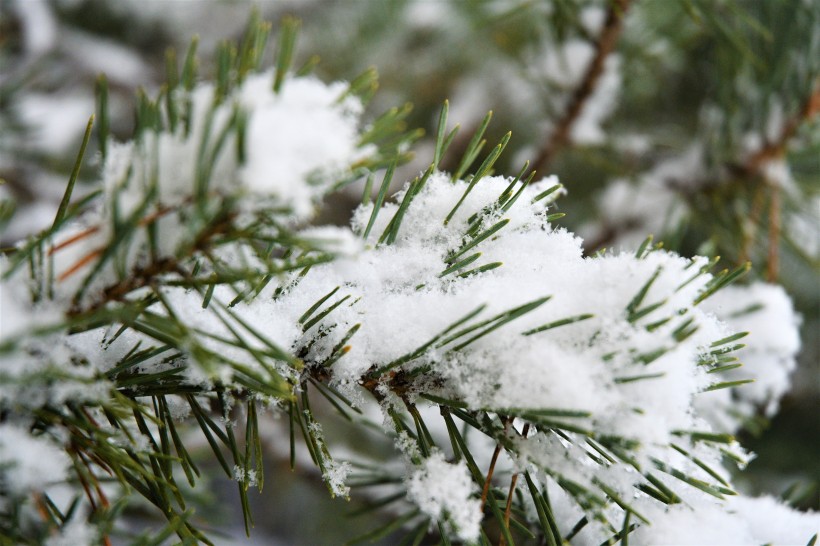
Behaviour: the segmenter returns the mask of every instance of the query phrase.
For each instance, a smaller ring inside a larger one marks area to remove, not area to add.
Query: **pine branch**
[[[768,162],[781,158],[786,152],[791,139],[796,135],[801,126],[812,122],[814,118],[820,111],[820,81],[818,81],[798,112],[785,122],[778,136],[772,141],[767,141],[756,151],[749,156],[738,166],[733,167],[747,176],[752,177],[758,176]]]
[[[549,209],[560,185],[551,180],[531,184],[526,164],[515,178],[493,175],[509,133],[481,160],[489,114],[471,138],[453,176],[437,168],[457,133],[447,132],[447,103],[440,117],[431,165],[392,203],[386,193],[400,158],[407,157],[403,126],[410,107],[391,110],[360,131],[358,99],[375,91],[374,70],[331,95],[332,88],[312,79],[300,82],[331,98],[325,113],[355,117],[349,144],[326,178],[315,164],[284,184],[286,160],[265,164],[259,179],[246,180],[255,144],[266,143],[265,134],[294,126],[276,146],[256,146],[257,160],[278,154],[301,130],[320,129],[304,145],[308,164],[321,136],[337,132],[298,118],[295,123],[270,123],[261,134],[252,131],[256,106],[269,115],[277,100],[287,103],[297,22],[289,19],[282,34],[276,66],[265,80],[256,75],[268,28],[255,17],[242,47],[223,45],[218,50],[216,84],[197,84],[192,46],[180,78],[174,55],[168,55],[168,84],[157,99],[138,98],[137,149],[127,170],[106,182],[104,208],[79,232],[63,228],[84,206],[69,203],[77,166],[52,228],[17,249],[3,275],[33,314],[51,306],[67,316],[0,340],[0,464],[6,440],[13,433],[67,457],[72,472],[55,481],[67,481],[90,514],[63,512],[46,495],[52,483],[26,485],[13,493],[35,520],[0,513],[0,529],[20,542],[39,543],[74,520],[95,526],[102,543],[119,530],[115,527],[130,494],[142,495],[168,522],[154,538],[156,544],[175,534],[183,543],[207,542],[176,479],[182,475],[192,487],[199,473],[182,427],[202,431],[200,442],[236,487],[247,534],[252,524],[248,488],[262,485],[262,435],[256,405],[269,404],[284,417],[280,431],[294,467],[298,441],[332,496],[347,497],[350,486],[381,487],[373,506],[395,516],[366,530],[362,541],[407,531],[403,544],[419,544],[431,533],[442,542],[490,543],[489,534],[511,546],[517,538],[561,545],[582,530],[607,543],[652,542],[650,522],[678,516],[695,520],[706,510],[737,519],[720,504],[698,504],[701,492],[720,500],[736,493],[720,468],[725,457],[744,464],[731,430],[709,423],[694,399],[720,415],[724,400],[700,395],[726,392],[751,381],[734,375],[745,334],[721,324],[708,307],[749,266],[709,274],[717,260],[686,259],[655,245],[649,236],[635,253],[581,258],[576,237],[552,224],[560,215]],[[563,146],[599,82],[607,56],[613,53],[630,0],[612,1],[590,64],[533,168],[544,168]],[[322,408],[335,410],[355,430],[374,428],[394,442],[407,472],[398,471],[366,442],[353,445],[367,461],[352,480],[322,430]],[[366,176],[369,196],[377,169],[388,167],[375,204],[364,198],[352,228],[300,228],[316,199],[358,176]],[[248,108],[239,107],[247,86],[261,83],[268,94]],[[771,196],[770,235],[779,239],[779,194]],[[162,171],[157,150],[195,168]],[[377,403],[384,419],[383,427],[364,419],[364,403]],[[341,237],[339,257],[321,242],[327,233]],[[67,269],[55,279],[54,260],[71,256]],[[795,320],[787,312],[770,323],[785,327]],[[100,112],[102,148],[108,131],[107,114]],[[289,189],[306,197],[296,205],[287,199]],[[787,124],[781,139],[789,140],[798,130]],[[101,103],[108,101],[103,79],[98,87]],[[556,515],[583,511],[581,520]]]
[[[777,282],[779,267],[780,244],[782,232],[782,189],[778,181],[770,180],[765,174],[766,166],[771,162],[779,160],[786,154],[789,144],[803,125],[811,123],[820,110],[820,82],[819,80],[799,111],[784,123],[779,135],[772,141],[765,142],[758,150],[753,153],[739,166],[733,168],[746,179],[756,179],[762,176],[762,187],[769,196],[768,235],[766,269],[766,277],[769,282]],[[740,250],[741,259],[748,255],[760,216],[763,194],[757,189],[753,202],[752,211],[749,218],[751,229],[747,229]]]
[[[603,72],[606,59],[615,50],[623,25],[623,20],[632,0],[610,0],[610,4],[605,21],[595,45],[595,53],[590,61],[582,78],[572,94],[566,108],[532,162],[528,172],[544,171],[557,153],[569,142],[573,125],[581,113],[587,101],[592,95]]]

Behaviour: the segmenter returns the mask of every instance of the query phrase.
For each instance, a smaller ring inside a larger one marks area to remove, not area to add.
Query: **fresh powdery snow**
[[[742,427],[744,419],[752,418],[760,409],[766,417],[774,417],[779,407],[779,400],[791,387],[790,376],[797,366],[796,358],[801,345],[799,335],[800,317],[795,311],[791,300],[781,286],[758,282],[745,286],[730,286],[720,291],[704,302],[705,310],[713,311],[717,316],[727,322],[734,331],[750,333],[741,341],[746,345],[735,353],[744,366],[727,372],[726,378],[730,380],[754,379],[754,381],[732,392],[720,391],[705,393],[698,400],[698,408],[718,428],[724,430],[735,430]]]
[[[721,461],[722,451],[687,439],[687,432],[714,433],[735,430],[714,429],[698,409],[709,405],[707,389],[724,378],[707,373],[713,343],[736,332],[695,302],[712,278],[701,272],[705,259],[690,260],[658,250],[640,259],[629,253],[584,259],[579,238],[546,222],[545,203],[534,198],[558,181],[549,178],[522,189],[515,206],[507,213],[492,205],[511,181],[502,177],[487,178],[472,189],[449,222],[443,221],[468,188],[468,184],[435,172],[404,211],[400,229],[392,245],[377,243],[399,209],[399,204],[385,204],[372,226],[365,251],[312,269],[287,296],[249,304],[270,308],[269,316],[297,316],[323,297],[333,311],[292,342],[294,348],[306,347],[305,361],[321,365],[357,324],[347,352],[331,369],[336,385],[356,397],[354,386],[367,371],[405,362],[392,370],[422,371],[417,389],[465,402],[468,407],[517,414],[553,410],[575,416],[555,418],[557,422],[586,429],[597,439],[617,437],[630,446],[631,463],[594,464],[584,436],[565,431],[560,437],[547,431],[516,441],[520,466],[534,465],[555,480],[632,499],[633,508],[663,519],[658,502],[634,489],[650,474],[692,505],[703,502],[705,494],[669,476],[678,471],[723,488],[702,466],[728,480]],[[495,331],[466,344],[480,329],[453,338],[458,329],[447,329],[483,304],[487,308],[459,326],[464,329],[516,307],[540,301],[533,310]],[[438,488],[419,494],[420,477],[430,473],[428,458],[408,481],[409,496],[427,514],[440,512],[445,503]],[[443,274],[457,259],[446,260],[472,239],[464,235],[470,218],[478,227],[475,238],[506,220],[505,227],[458,256],[458,260],[480,252],[480,257],[454,274]],[[373,214],[372,205],[364,205],[353,215],[353,233],[364,232]],[[793,312],[780,306],[787,339],[794,339],[797,324]],[[571,317],[585,317],[574,323],[539,331],[540,327]],[[496,269],[458,277],[473,268],[498,261]],[[453,488],[448,502],[464,503],[464,489]],[[736,445],[723,448],[742,460],[745,456]],[[611,532],[603,528],[589,540],[599,542]],[[724,404],[729,391],[721,388],[723,396],[713,404]],[[777,397],[783,392],[775,387],[766,394]]]
[[[310,217],[316,201],[375,150],[359,146],[362,105],[339,84],[327,85],[314,78],[290,78],[278,94],[272,92],[272,73],[252,75],[219,101],[215,86],[203,83],[173,99],[191,103],[188,123],[163,131],[145,129],[135,142],[110,145],[103,170],[101,206],[57,231],[44,250],[54,282],[32,282],[24,265],[13,272],[3,258],[0,390],[0,486],[18,498],[65,479],[69,461],[55,434],[34,434],[32,425],[37,408],[106,399],[113,385],[106,376],[137,350],[150,352],[129,373],[174,373],[183,386],[244,392],[235,371],[290,388],[308,380],[327,381],[358,405],[374,393],[387,416],[409,404],[445,399],[468,412],[487,412],[494,436],[510,452],[496,474],[528,471],[527,485],[548,492],[563,535],[584,515],[591,521],[576,537],[577,543],[601,544],[620,530],[626,513],[637,526],[636,543],[688,542],[692,544],[807,540],[819,517],[795,512],[769,499],[731,498],[727,457],[743,463],[748,457],[729,435],[759,407],[771,416],[794,368],[799,321],[783,289],[766,285],[730,288],[706,298],[715,283],[705,258],[690,259],[654,248],[585,258],[579,237],[550,223],[547,210],[560,191],[555,176],[528,185],[499,175],[465,181],[435,170],[417,180],[376,211],[372,202],[355,210],[350,227],[307,227],[293,234],[301,244],[333,255],[326,262],[275,275],[237,296],[243,282],[223,283],[207,293],[172,283],[178,269],[162,269],[145,315],[182,317],[186,338],[174,346],[116,323],[73,334],[54,328],[66,313],[99,303],[106,290],[143,267],[178,257],[176,253],[201,232],[187,220],[186,209],[236,199],[238,225],[269,207],[284,210],[279,221],[293,230]],[[480,538],[482,517],[480,488],[465,460],[426,445],[386,417],[386,432],[394,435],[409,469],[403,483],[407,501],[456,539],[470,543]],[[262,258],[230,239],[208,257],[237,271],[266,271]],[[96,267],[122,221],[131,215],[134,223],[154,223],[158,237],[149,245],[149,229],[140,229],[101,270]],[[321,467],[333,495],[347,496],[349,465],[326,457]],[[94,531],[73,522],[52,543],[81,542]],[[308,414],[307,430],[323,457],[328,450],[319,424]],[[749,330],[748,348],[733,347],[733,334]],[[139,284],[119,298],[138,300],[149,290]],[[736,354],[749,365],[744,370],[721,366]],[[176,400],[168,415],[184,420],[188,409]],[[111,431],[112,446],[127,442],[128,430]],[[249,482],[257,478],[238,465],[234,477]],[[752,387],[724,383],[754,377],[759,381]],[[244,119],[245,137],[239,140],[238,119]]]
[[[436,520],[444,522],[453,535],[464,541],[476,541],[479,536],[482,516],[481,511],[480,500],[476,497],[477,489],[464,462],[456,463],[448,463],[441,452],[435,452],[425,459],[421,466],[415,469],[407,479],[407,491],[408,499],[417,504],[421,511]]]
[[[35,436],[25,427],[4,423],[0,425],[0,467],[3,471],[1,483],[4,489],[13,497],[27,494],[32,491],[44,491],[48,486],[65,480],[71,463],[61,445],[45,435]],[[0,503],[5,503],[6,499],[1,499]]]
[[[178,110],[190,109],[189,119],[163,131],[145,129],[136,140],[124,143],[110,142],[102,171],[103,205],[60,231],[53,239],[54,270],[60,281],[57,294],[74,295],[110,241],[116,223],[145,208],[141,216],[150,217],[162,236],[152,243],[160,257],[174,255],[180,246],[191,243],[196,234],[184,211],[200,191],[206,191],[213,206],[228,197],[240,197],[241,210],[247,213],[272,208],[288,210],[280,219],[293,224],[310,219],[318,200],[336,183],[350,176],[358,163],[376,151],[373,145],[360,146],[363,106],[357,97],[345,94],[347,84],[340,82],[328,85],[311,76],[287,79],[279,93],[273,93],[273,72],[249,75],[233,92],[219,101],[214,83],[200,83],[190,92],[177,91],[175,95]],[[133,241],[123,247],[124,261],[134,267],[146,264],[148,242],[145,230],[139,230]],[[118,271],[109,263],[88,288],[89,298],[116,279]],[[242,116],[246,119],[241,147],[238,141]]]

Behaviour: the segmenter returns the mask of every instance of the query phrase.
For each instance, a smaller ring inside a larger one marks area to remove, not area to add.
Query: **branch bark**
[[[566,109],[531,165],[529,172],[545,169],[557,152],[569,142],[570,132],[575,122],[581,113],[586,102],[593,93],[603,72],[606,59],[614,50],[622,30],[623,24],[623,18],[632,0],[611,0],[606,19],[596,44],[594,56],[590,62],[580,83],[573,93]]]
[[[771,142],[767,142],[758,150],[749,156],[741,166],[743,173],[749,175],[759,175],[767,162],[783,156],[790,141],[795,135],[802,124],[809,122],[820,112],[820,81],[819,81],[799,112],[785,123],[778,138]]]

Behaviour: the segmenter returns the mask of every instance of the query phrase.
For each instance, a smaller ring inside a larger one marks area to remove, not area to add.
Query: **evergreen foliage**
[[[364,107],[378,101],[376,70],[365,68],[348,83],[326,84],[295,56],[299,20],[286,17],[277,28],[272,65],[264,59],[271,26],[253,15],[240,43],[223,42],[215,50],[212,77],[202,78],[196,39],[184,55],[166,54],[166,82],[155,95],[137,91],[133,136],[125,144],[114,137],[110,82],[102,75],[96,81],[97,111],[88,122],[51,225],[6,250],[0,258],[2,310],[0,341],[0,537],[4,544],[212,543],[216,535],[199,511],[196,489],[209,459],[235,484],[246,534],[253,533],[252,492],[277,486],[278,476],[264,473],[266,457],[286,458],[291,469],[315,470],[333,497],[364,499],[371,522],[354,542],[525,544],[651,543],[677,536],[681,542],[815,542],[818,516],[796,511],[775,500],[741,495],[732,483],[752,457],[735,438],[775,411],[796,362],[799,319],[781,287],[757,282],[739,286],[762,254],[764,266],[751,274],[778,280],[782,242],[806,265],[813,266],[785,204],[808,198],[783,158],[791,151],[811,184],[816,162],[801,159],[817,150],[819,9],[810,2],[771,2],[749,15],[741,4],[681,0],[668,9],[615,0],[599,6],[559,1],[539,6],[447,3],[452,29],[425,23],[404,28],[450,45],[489,25],[499,32],[496,44],[467,52],[463,72],[492,61],[519,70],[516,77],[552,90],[536,107],[554,121],[544,128],[518,122],[513,108],[500,117],[523,129],[529,149],[483,112],[466,131],[451,121],[458,97],[435,106],[428,153],[409,151],[424,133],[407,128],[422,120],[406,105],[367,115]],[[695,129],[687,158],[661,161],[605,189],[587,243],[561,226],[564,185],[544,173],[576,152],[616,164],[633,152],[604,140],[602,125],[612,113],[604,92],[618,81],[619,55],[650,54],[639,44],[684,13],[689,18],[668,48],[684,48],[701,32],[720,45],[720,74],[731,81]],[[364,188],[348,227],[310,225],[323,198]],[[812,37],[803,56],[777,29],[789,8],[801,12],[794,34]],[[383,38],[389,27],[381,26],[338,58],[337,71]],[[93,189],[78,192],[87,165],[86,150],[96,147],[101,165]],[[643,242],[619,253],[600,249],[624,236],[638,231]],[[624,35],[625,18],[639,8],[640,36]],[[537,70],[524,64],[545,50],[560,53]],[[146,531],[129,524],[142,513],[163,521]],[[403,13],[400,3],[386,3],[380,24]],[[637,221],[633,213],[647,195],[660,195]],[[725,254],[724,261],[693,255],[692,246]],[[770,85],[748,94],[735,83],[753,80]],[[4,199],[0,219],[14,221],[13,201]],[[418,174],[394,192],[409,163]],[[645,232],[668,236],[673,252]],[[435,85],[455,89],[456,73]],[[390,56],[397,42],[385,40],[382,49]],[[533,160],[512,163],[523,150]],[[422,80],[408,68],[401,77]]]

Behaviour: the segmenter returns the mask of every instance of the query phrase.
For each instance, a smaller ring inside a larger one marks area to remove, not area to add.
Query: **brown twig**
[[[740,255],[738,261],[738,266],[749,261],[752,244],[755,238],[760,221],[765,199],[764,187],[761,185],[756,188],[753,198],[752,205],[749,215],[747,226],[744,226],[743,233],[743,240]]]
[[[90,252],[84,256],[57,277],[58,282],[62,282],[103,253],[105,247],[100,247]],[[82,231],[54,246],[48,252],[49,257],[60,250],[88,237],[100,231],[100,226],[93,226]],[[175,207],[164,207],[143,218],[139,221],[138,226],[144,227],[154,222],[175,209]]]
[[[49,523],[53,519],[49,511],[45,502],[43,493],[39,492],[34,492],[32,495],[36,509],[41,518],[44,523]]]
[[[491,481],[494,473],[494,469],[498,459],[501,449],[502,449],[500,444],[496,444],[496,447],[493,453],[483,488],[481,498],[480,509],[483,511],[489,492]]]
[[[767,281],[776,283],[779,270],[779,243],[782,225],[781,216],[781,189],[779,185],[771,184],[770,191],[771,196],[769,216],[768,250],[767,263]]]
[[[88,253],[60,274],[57,278],[57,282],[63,282],[68,278],[98,257],[102,255],[104,248],[98,248]]]
[[[55,245],[49,249],[48,254],[50,256],[56,252],[74,243],[87,237],[92,235],[100,230],[100,226],[93,226],[74,235],[59,243]]]
[[[572,127],[581,113],[586,102],[593,93],[603,72],[606,58],[614,51],[623,26],[623,17],[629,6],[631,0],[611,0],[606,19],[595,46],[595,53],[587,68],[581,81],[574,91],[566,109],[530,167],[529,172],[545,169],[554,156],[569,140]]]
[[[781,188],[778,181],[770,179],[765,173],[767,165],[782,158],[785,154],[789,143],[803,123],[810,122],[820,111],[820,82],[818,82],[801,109],[785,123],[779,135],[775,140],[767,142],[751,155],[746,160],[737,170],[746,177],[763,177],[762,182],[768,190],[770,198],[766,277],[771,282],[776,282],[779,271],[779,245],[782,228],[782,203]],[[759,223],[760,211],[763,205],[762,190],[758,190],[750,217],[752,224],[751,233],[745,237],[741,253],[744,261]]]
[[[784,125],[779,136],[774,140],[766,143],[759,149],[748,157],[741,167],[742,171],[749,175],[759,175],[768,162],[778,159],[784,155],[789,142],[795,135],[802,124],[811,121],[820,111],[820,82],[815,84],[814,89],[799,112],[787,121]]]
[[[517,481],[519,474],[517,473],[512,476],[509,489],[505,510],[504,515],[504,525],[509,529],[509,523],[511,515],[512,500],[513,496],[515,490],[517,485]],[[506,541],[502,532],[499,541],[499,546],[506,546]]]
[[[512,500],[517,484],[519,474],[516,473],[512,476],[504,514],[504,524],[508,529],[511,516]],[[520,437],[526,438],[528,434],[530,425],[526,423],[523,428]],[[502,532],[499,540],[499,546],[506,546],[506,541]]]
[[[481,496],[480,510],[483,511],[488,496],[495,467],[502,448],[501,444],[497,443],[491,459]],[[508,418],[504,420],[504,432],[506,432],[513,418]]]

